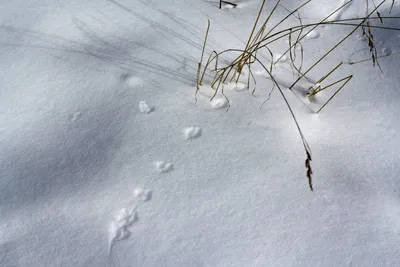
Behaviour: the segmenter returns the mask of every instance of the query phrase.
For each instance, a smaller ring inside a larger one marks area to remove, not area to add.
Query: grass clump
[[[256,88],[256,81],[252,68],[255,64],[261,66],[268,75],[273,84],[272,90],[278,89],[292,117],[300,136],[306,154],[305,167],[310,190],[313,191],[312,176],[313,172],[311,166],[312,157],[311,150],[305,138],[294,113],[282,89],[282,85],[276,78],[274,74],[274,65],[285,56],[289,58],[289,64],[297,75],[287,88],[293,92],[300,80],[305,79],[315,85],[307,89],[306,94],[310,102],[323,91],[334,86],[340,86],[329,99],[324,102],[316,112],[309,106],[307,107],[317,113],[324,109],[327,105],[354,76],[350,75],[323,86],[322,83],[337,70],[342,67],[344,62],[338,64],[315,81],[309,77],[309,73],[313,70],[360,28],[367,39],[371,57],[373,65],[380,68],[378,59],[383,57],[378,55],[372,30],[400,30],[400,29],[374,25],[371,21],[379,19],[382,24],[385,19],[396,19],[400,17],[384,17],[377,11],[387,0],[382,1],[370,10],[367,3],[365,16],[360,18],[340,19],[329,19],[350,4],[351,0],[343,4],[323,19],[315,23],[304,24],[299,14],[299,10],[303,8],[313,0],[306,1],[291,12],[287,9],[288,14],[275,25],[269,25],[271,18],[281,4],[281,0],[277,0],[275,4],[265,20],[260,22],[261,16],[265,8],[266,0],[263,0],[261,6],[244,49],[229,49],[219,52],[213,51],[203,66],[204,51],[210,26],[209,20],[203,48],[201,59],[198,65],[196,97],[199,90],[205,79],[205,73],[212,73],[213,78],[209,81],[211,86],[215,91],[210,100],[214,98],[220,90],[225,97],[222,85],[228,82],[238,82],[245,68],[248,70],[247,89],[250,90],[250,84],[252,80],[254,84],[253,94]],[[348,28],[349,32],[341,39],[335,43],[309,67],[305,69],[303,65],[305,47],[301,41],[317,28],[328,24],[333,27]],[[274,54],[270,47],[273,43],[288,39],[288,48],[278,59],[274,59]],[[291,17],[295,17],[298,23],[292,26],[278,30],[279,27]],[[218,59],[227,53],[237,55],[230,62],[221,64]],[[269,57],[259,57],[261,51],[267,51]],[[349,64],[356,64],[367,60],[357,61]],[[300,49],[300,55],[295,51]],[[391,8],[395,5],[393,0]],[[223,1],[219,1],[221,6]]]

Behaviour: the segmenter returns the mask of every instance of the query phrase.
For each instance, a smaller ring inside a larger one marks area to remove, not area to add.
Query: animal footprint
[[[109,249],[109,256],[111,253],[112,247],[114,246],[116,242],[127,239],[130,236],[131,232],[129,231],[129,227],[130,227],[138,220],[138,216],[136,206],[135,207],[130,210],[129,210],[125,208],[120,210],[120,212],[116,215],[114,219],[111,223],[109,231],[110,236]]]
[[[385,56],[391,55],[392,53],[392,49],[388,47],[386,47],[382,49],[382,54]]]
[[[147,189],[139,188],[135,188],[133,192],[134,197],[139,199],[143,201],[143,202],[147,202],[147,201],[151,200],[152,196],[152,191]]]
[[[161,173],[165,173],[171,171],[173,169],[173,165],[172,163],[168,163],[164,161],[156,161],[155,164],[155,166],[158,172]]]
[[[228,105],[228,101],[224,98],[220,97],[218,98],[214,98],[211,102],[212,107],[215,109],[219,109],[226,108]]]
[[[184,134],[186,139],[193,139],[197,138],[201,136],[201,128],[199,127],[188,127],[184,129]]]
[[[146,101],[140,101],[139,104],[139,110],[143,113],[147,114],[153,111],[154,109],[154,107],[148,105]]]
[[[81,113],[78,111],[76,112],[74,112],[71,117],[71,122],[75,122],[76,121],[81,117]]]

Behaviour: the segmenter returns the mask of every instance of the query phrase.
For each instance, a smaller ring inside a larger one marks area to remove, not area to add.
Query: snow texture
[[[378,58],[380,69],[372,66],[367,40],[360,29],[289,90],[298,73],[288,62],[281,61],[273,66],[273,76],[282,91],[277,89],[268,73],[271,57],[265,48],[256,53],[267,69],[256,63],[252,68],[257,85],[253,94],[252,74],[245,66],[238,83],[227,80],[216,93],[209,83],[215,74],[212,63],[195,100],[197,67],[202,50],[208,18],[211,23],[202,65],[214,50],[244,49],[262,1],[249,0],[231,1],[240,4],[235,8],[218,9],[218,1],[188,0],[175,1],[155,0],[94,0],[80,1],[14,0],[1,2],[0,16],[0,267],[110,267],[237,266],[244,267],[289,266],[301,267],[374,266],[387,267],[400,266],[400,125],[398,116],[400,112],[399,35],[395,31],[372,29],[378,56],[393,55]],[[350,26],[329,25],[317,28],[302,42],[304,50],[303,72],[352,30]],[[314,0],[295,14],[307,25],[325,18],[346,1]],[[321,83],[322,88],[350,74],[354,77],[319,114],[308,110],[319,108],[341,85],[335,84],[309,100],[308,93],[318,87],[317,82],[340,62],[366,60],[361,63],[342,66]],[[304,165],[305,156],[302,143],[281,93],[285,95],[312,150],[314,192],[309,192]],[[366,0],[354,0],[327,20],[365,16]],[[282,2],[268,22],[267,31],[304,1],[287,0]],[[267,45],[276,57],[288,48],[287,37]],[[380,26],[400,28],[399,19],[384,19],[383,25],[377,20],[370,22]],[[233,52],[218,57],[220,65],[227,64],[240,54]],[[293,15],[276,29],[284,29],[300,23]],[[388,17],[392,0],[387,0],[378,11]],[[258,26],[268,15],[275,2],[268,1]],[[390,16],[400,16],[400,1],[396,1]],[[375,7],[369,0],[369,10]]]

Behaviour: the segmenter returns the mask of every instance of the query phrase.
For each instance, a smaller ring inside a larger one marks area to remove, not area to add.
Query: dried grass
[[[306,173],[309,183],[310,190],[313,191],[312,176],[313,172],[311,167],[312,155],[309,147],[294,113],[280,85],[276,80],[273,74],[273,65],[277,63],[283,56],[288,55],[290,59],[290,65],[297,72],[297,77],[288,88],[292,90],[297,83],[304,78],[311,82],[313,81],[307,75],[319,64],[323,61],[360,28],[367,38],[373,64],[380,68],[378,59],[384,57],[377,55],[374,37],[371,29],[380,30],[384,29],[400,31],[400,29],[374,25],[369,21],[379,19],[382,23],[384,19],[400,19],[397,17],[382,17],[378,10],[386,0],[382,1],[369,12],[367,7],[365,17],[347,19],[327,20],[348,5],[351,1],[345,3],[319,22],[315,23],[303,24],[298,11],[303,8],[313,0],[308,0],[291,12],[285,8],[290,13],[267,31],[268,23],[275,12],[280,5],[280,0],[276,2],[268,16],[260,26],[258,31],[256,31],[260,21],[261,15],[265,7],[266,0],[262,3],[246,45],[244,49],[228,49],[221,52],[213,51],[203,68],[202,62],[205,46],[210,25],[208,24],[202,55],[199,66],[196,95],[201,86],[206,72],[211,71],[215,73],[214,78],[211,82],[211,87],[216,91],[210,100],[214,98],[220,90],[224,96],[223,89],[223,84],[229,81],[233,81],[238,82],[245,66],[248,68],[249,74],[247,85],[248,90],[250,90],[251,76],[255,87],[252,92],[253,94],[256,87],[256,80],[252,71],[252,66],[256,64],[260,65],[267,73],[274,84],[268,98],[263,104],[268,100],[274,88],[277,88],[282,96],[298,130],[306,153],[306,158],[305,165],[307,170]],[[325,25],[329,25],[342,28],[347,27],[351,29],[342,39],[332,45],[325,54],[321,56],[307,69],[303,71],[304,52],[307,48],[302,44],[302,40],[311,32],[317,28]],[[320,85],[337,70],[344,65],[342,61],[320,78],[316,84],[317,88],[310,88],[308,95],[310,100],[321,92],[338,84],[342,84],[335,92],[320,108],[317,113],[324,109],[329,102],[337,95],[346,84],[352,79],[353,75],[349,75],[339,79],[325,86]],[[275,60],[269,45],[282,40],[288,38],[289,46],[282,56]],[[218,60],[220,56],[229,53],[236,53],[239,55],[228,64],[220,66]],[[297,19],[298,24],[279,31],[275,30],[292,16]],[[261,60],[257,53],[264,49],[269,53],[270,59],[268,68],[265,61]],[[296,47],[300,47],[301,54],[299,59],[296,53]],[[346,64],[356,64],[364,61],[352,62]],[[210,70],[210,65],[215,62],[214,68]],[[372,16],[376,11],[377,17]],[[220,6],[224,1],[220,1]]]

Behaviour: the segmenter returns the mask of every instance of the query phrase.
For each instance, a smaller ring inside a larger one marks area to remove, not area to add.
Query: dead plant
[[[202,55],[198,67],[196,97],[207,71],[214,73],[213,78],[210,82],[211,86],[215,91],[210,100],[214,98],[219,90],[223,90],[222,85],[228,81],[233,81],[238,82],[246,66],[249,72],[247,82],[247,88],[250,89],[251,78],[256,87],[256,80],[253,74],[252,67],[255,64],[260,65],[266,72],[273,83],[273,87],[278,89],[294,121],[303,144],[306,155],[305,166],[307,170],[306,175],[308,179],[310,190],[313,191],[312,176],[313,172],[311,166],[312,156],[311,151],[301,129],[297,119],[281,87],[281,85],[276,79],[273,73],[273,66],[284,56],[289,54],[290,64],[296,72],[297,77],[287,88],[292,91],[297,83],[304,78],[311,82],[313,80],[308,76],[315,67],[323,61],[360,28],[368,40],[373,66],[377,65],[379,68],[378,57],[374,37],[372,33],[372,29],[382,29],[399,31],[400,29],[374,25],[369,21],[378,19],[382,21],[386,18],[394,18],[398,19],[398,17],[382,17],[378,12],[378,8],[388,0],[383,0],[370,11],[367,10],[365,17],[359,18],[328,20],[335,14],[349,4],[351,0],[345,3],[319,22],[314,23],[304,24],[299,15],[299,10],[303,8],[313,0],[308,0],[291,12],[285,8],[289,12],[284,18],[267,30],[271,18],[279,6],[281,1],[277,0],[271,11],[263,23],[259,26],[261,15],[265,9],[266,0],[262,3],[246,45],[244,49],[228,49],[221,52],[213,51],[204,66],[202,65],[203,57],[210,25],[208,21],[207,31],[203,47]],[[304,49],[302,40],[315,29],[325,25],[349,28],[349,32],[329,49],[308,68],[303,71]],[[337,70],[344,65],[342,61],[315,82],[315,86],[308,89],[308,96],[310,100],[321,92],[336,85],[340,84],[340,86],[330,98],[315,112],[318,113],[335,97],[344,86],[352,79],[353,75],[349,75],[343,78],[340,78],[330,84],[323,86],[323,82]],[[279,59],[273,59],[273,53],[269,47],[273,43],[287,38],[289,46]],[[238,55],[228,64],[220,66],[218,58],[227,53],[234,53]],[[277,28],[292,16],[297,17],[298,24],[278,31]],[[271,59],[261,60],[259,54],[262,51],[267,51]],[[296,56],[296,47],[300,47],[301,53],[300,59]],[[210,67],[213,62],[216,63],[212,69]],[[223,1],[220,0],[220,8]],[[355,64],[360,62],[353,62],[350,64]],[[393,8],[394,0],[391,4]],[[372,16],[377,13],[377,17]],[[260,30],[256,30],[258,26]]]

